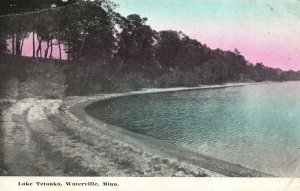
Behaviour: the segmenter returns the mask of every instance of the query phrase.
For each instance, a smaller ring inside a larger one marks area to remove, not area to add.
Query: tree
[[[156,48],[156,58],[159,64],[163,67],[169,70],[170,69],[174,69],[177,64],[177,60],[178,56],[181,46],[181,41],[180,36],[181,34],[176,31],[168,30],[170,31],[160,31],[158,34],[158,42]]]
[[[6,22],[2,19],[0,19],[0,26],[3,26],[1,27],[0,28],[0,55],[2,55],[6,53],[7,53],[7,49],[6,36],[7,38],[6,32],[7,34],[6,29],[7,29],[6,25]]]
[[[200,66],[204,63],[211,59],[211,54],[208,52],[212,51],[207,47],[203,45],[199,42],[196,40],[191,39],[187,36],[182,33],[179,33],[181,37],[179,51],[177,57],[177,67],[181,70],[189,71],[193,71],[195,67],[199,67]]]
[[[122,17],[119,22],[120,27],[121,31],[118,35],[118,51],[117,55],[125,66],[130,68],[131,70],[150,69],[155,67],[154,54],[154,44],[157,37],[156,31],[152,30],[150,26],[146,24],[147,18],[142,18],[140,15],[134,14],[126,16],[126,18]]]
[[[75,60],[87,58],[97,61],[95,60],[109,59],[112,55],[115,42],[114,33],[113,14],[109,12],[113,9],[113,4],[109,4],[109,1],[104,1],[96,0],[94,1],[84,1],[80,3],[80,5],[76,6],[76,9],[67,9],[59,14],[64,16],[56,17],[55,21],[58,21],[57,28],[56,37],[59,41],[64,43],[66,52],[67,52],[69,57]]]
[[[0,15],[12,14],[17,14],[16,15],[10,15],[1,19],[2,20],[7,23],[7,30],[1,35],[2,39],[0,41],[4,42],[9,36],[12,40],[12,54],[20,55],[22,54],[22,50],[24,39],[32,32],[34,35],[35,31],[36,17],[38,18],[44,14],[39,14],[39,17],[35,14],[23,14],[32,11],[36,11],[47,8],[54,7],[63,6],[77,2],[74,0],[65,1],[61,0],[2,0],[0,4]],[[35,52],[35,42],[33,37],[33,52]],[[49,44],[51,44],[51,39],[47,38],[46,40],[49,40]],[[38,41],[40,45],[44,39]],[[0,26],[3,26],[3,21],[2,22]],[[38,51],[41,52],[40,46]],[[17,15],[18,13],[22,14],[19,16]],[[32,54],[35,56],[35,53]],[[45,13],[47,12],[42,12]]]

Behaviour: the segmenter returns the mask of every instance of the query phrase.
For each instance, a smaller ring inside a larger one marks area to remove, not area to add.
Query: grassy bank
[[[155,88],[183,86],[195,86],[199,84],[198,80],[193,80],[193,74],[185,75],[177,71],[159,71],[154,75],[142,70],[136,71],[129,71],[118,64],[90,63],[83,61],[79,62],[55,60],[39,59],[35,59],[24,57],[8,56],[4,56],[0,58],[0,97],[21,98],[28,98],[32,97],[53,99],[76,95],[89,95],[102,93],[123,92],[135,91],[144,88]]]
[[[34,59],[26,57],[10,56],[0,56],[0,97],[21,98],[29,98],[31,97],[52,99],[61,98],[66,96],[91,95],[102,93],[106,93],[127,92],[139,90],[143,88],[159,88],[182,87],[190,87],[199,85],[233,83],[243,82],[268,81],[268,77],[256,79],[250,76],[246,77],[240,73],[238,78],[232,78],[224,76],[215,75],[210,72],[205,73],[201,70],[167,70],[162,68],[153,70],[144,69],[134,70],[129,67],[113,61],[109,62],[96,62],[98,63],[83,61],[67,61],[48,59]],[[270,80],[279,81],[293,80],[296,76],[287,75],[289,72],[280,74],[277,78],[273,78]]]

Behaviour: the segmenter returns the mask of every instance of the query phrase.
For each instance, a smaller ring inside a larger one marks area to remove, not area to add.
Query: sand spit
[[[9,176],[116,176],[191,176],[195,177],[208,176],[223,176],[222,174],[206,169],[201,166],[152,153],[132,145],[114,137],[109,134],[104,123],[101,127],[96,127],[83,118],[86,118],[84,107],[89,104],[102,99],[106,99],[114,97],[135,94],[169,91],[165,89],[160,91],[156,89],[142,91],[123,94],[114,94],[83,97],[69,97],[62,100],[37,99],[9,100],[11,107],[2,110],[1,131],[0,156],[3,160],[1,165],[0,175]],[[185,90],[186,88],[180,89],[168,89],[172,91]],[[258,173],[257,176],[265,176]]]

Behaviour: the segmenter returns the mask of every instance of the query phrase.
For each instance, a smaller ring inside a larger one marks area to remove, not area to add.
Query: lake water
[[[264,172],[279,176],[300,176],[298,169],[300,160],[300,82],[285,82],[283,83],[272,83],[215,89],[198,90],[128,96],[98,102],[90,111],[96,117],[110,124],[119,126],[131,131],[179,146],[193,151]]]

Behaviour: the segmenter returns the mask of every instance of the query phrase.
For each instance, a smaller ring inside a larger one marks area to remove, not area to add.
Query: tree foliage
[[[148,19],[136,14],[131,14],[125,17],[115,11],[116,4],[108,0],[96,0],[92,1],[78,0],[4,0],[0,4],[0,15],[22,13],[18,15],[0,18],[0,54],[8,54],[7,45],[7,39],[11,40],[11,54],[22,55],[23,42],[29,35],[33,36],[33,57],[53,58],[53,48],[59,48],[60,60],[65,51],[68,59],[80,62],[93,63],[85,66],[90,73],[79,74],[89,76],[87,80],[102,79],[97,72],[97,65],[109,64],[110,78],[114,78],[119,74],[127,74],[132,73],[136,76],[140,76],[151,81],[152,86],[167,86],[190,85],[248,81],[260,81],[271,80],[275,81],[290,80],[300,80],[300,72],[284,71],[267,67],[261,63],[253,64],[249,63],[237,49],[233,51],[214,50],[182,33],[174,30],[155,31],[146,23]],[[22,14],[32,10],[32,14]]]

